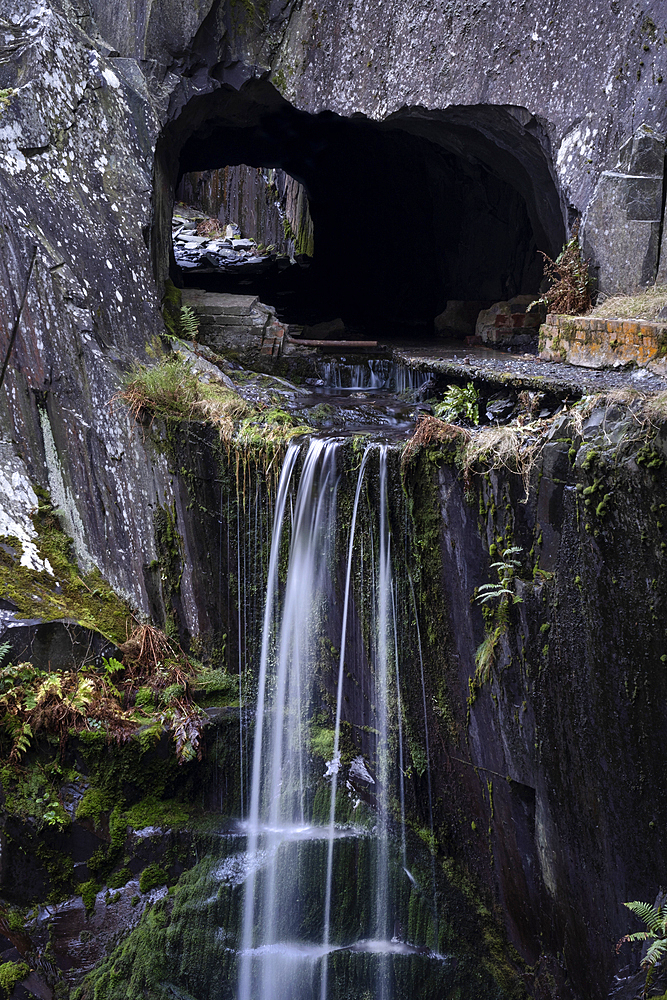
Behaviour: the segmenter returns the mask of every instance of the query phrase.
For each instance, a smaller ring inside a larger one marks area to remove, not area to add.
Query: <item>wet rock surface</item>
[[[472,347],[466,350],[461,348],[444,353],[440,349],[433,351],[426,347],[414,349],[400,347],[393,350],[395,359],[417,370],[429,370],[442,374],[502,383],[519,389],[524,388],[535,390],[553,388],[560,392],[574,396],[617,389],[634,389],[651,392],[667,391],[667,379],[636,367],[623,370],[603,369],[582,369],[566,363],[542,361],[533,355],[522,356],[493,354]]]

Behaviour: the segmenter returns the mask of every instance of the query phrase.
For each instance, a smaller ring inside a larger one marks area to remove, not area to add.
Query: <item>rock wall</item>
[[[171,483],[162,456],[146,450],[143,431],[111,402],[122,376],[163,328],[147,244],[151,221],[152,148],[160,127],[139,68],[118,58],[112,66],[102,53],[110,49],[51,6],[27,3],[4,3],[1,12],[8,26],[2,51],[2,85],[10,91],[0,117],[0,221],[2,236],[0,263],[0,327],[3,360],[27,280],[30,259],[36,247],[36,260],[0,400],[0,421],[9,507],[23,475],[52,492],[83,568],[99,567],[115,588],[146,613],[150,610],[145,569],[155,557],[152,519],[159,503],[171,502]]]
[[[606,998],[615,971],[632,963],[629,945],[617,956],[615,943],[634,926],[622,902],[633,899],[654,901],[667,860],[661,832],[667,819],[659,745],[667,728],[664,613],[666,537],[662,506],[667,452],[664,423],[656,437],[646,438],[639,410],[612,403],[584,413],[584,420],[561,417],[528,477],[531,484],[527,496],[520,476],[482,463],[463,476],[447,462],[437,468],[443,587],[450,644],[443,664],[436,666],[443,637],[429,651],[429,722],[436,759],[434,787],[439,842],[453,844],[492,887],[506,914],[509,937],[533,970],[537,995],[551,974],[562,996]],[[477,586],[498,580],[490,566],[508,546],[518,546],[513,591],[518,600],[499,616],[496,599],[484,607],[473,600]],[[426,457],[407,477],[417,500],[432,469]],[[438,626],[432,597],[424,608],[423,636]],[[422,525],[427,523],[427,504],[421,492]]]
[[[547,8],[537,0],[527,3],[459,3],[449,0],[435,4],[394,3],[389,16],[361,0],[352,3],[332,2],[313,8],[295,2],[282,9],[276,4],[226,8],[218,2],[204,6],[196,32],[190,8],[176,28],[168,11],[158,31],[155,15],[141,9],[129,15],[123,4],[91,4],[105,34],[125,56],[155,59],[177,75],[187,65],[188,78],[175,89],[171,107],[183,106],[191,94],[213,89],[220,83],[237,87],[252,77],[268,77],[291,105],[314,114],[329,110],[343,116],[362,115],[377,121],[401,122],[403,127],[423,129],[430,116],[454,106],[473,115],[478,108],[510,107],[533,117],[528,129],[539,137],[558,188],[563,218],[584,213],[605,170],[614,170],[621,145],[644,123],[660,135],[665,134],[667,72],[665,11],[659,0],[644,4],[597,3],[592,11],[566,1]],[[604,281],[607,268],[612,285],[628,289],[632,278],[602,251],[606,227],[590,218],[588,245]],[[656,266],[640,276],[643,283],[655,279]],[[622,220],[611,238],[624,238]],[[190,41],[185,41],[185,25],[191,25]],[[473,122],[476,133],[485,130]]]

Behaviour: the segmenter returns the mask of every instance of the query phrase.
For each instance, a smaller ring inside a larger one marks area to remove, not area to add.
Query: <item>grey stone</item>
[[[657,275],[660,233],[663,207],[663,182],[665,151],[665,137],[643,124],[621,147],[615,169],[605,171],[600,178],[584,218],[583,237],[584,251],[597,269],[599,291],[605,294],[632,293],[655,282]]]

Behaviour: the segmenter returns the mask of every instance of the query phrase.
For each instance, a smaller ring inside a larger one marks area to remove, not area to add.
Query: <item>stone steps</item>
[[[182,293],[182,305],[191,307],[197,315],[199,322],[199,341],[217,351],[232,350],[242,352],[257,351],[275,358],[281,355],[285,328],[277,319],[274,307],[262,303],[257,296],[226,293],[212,293],[199,289],[185,289]]]

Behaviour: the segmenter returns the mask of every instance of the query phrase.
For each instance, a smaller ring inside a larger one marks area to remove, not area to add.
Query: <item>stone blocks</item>
[[[274,356],[280,355],[285,328],[277,320],[274,308],[260,302],[257,296],[206,292],[199,289],[185,289],[182,294],[182,304],[192,307],[199,317],[199,341],[215,350],[256,351]]]
[[[667,375],[667,324],[646,322],[638,320],[605,319],[549,314],[540,329],[540,358],[551,361],[565,361],[578,366],[591,368],[618,367],[635,364],[658,375]]]

